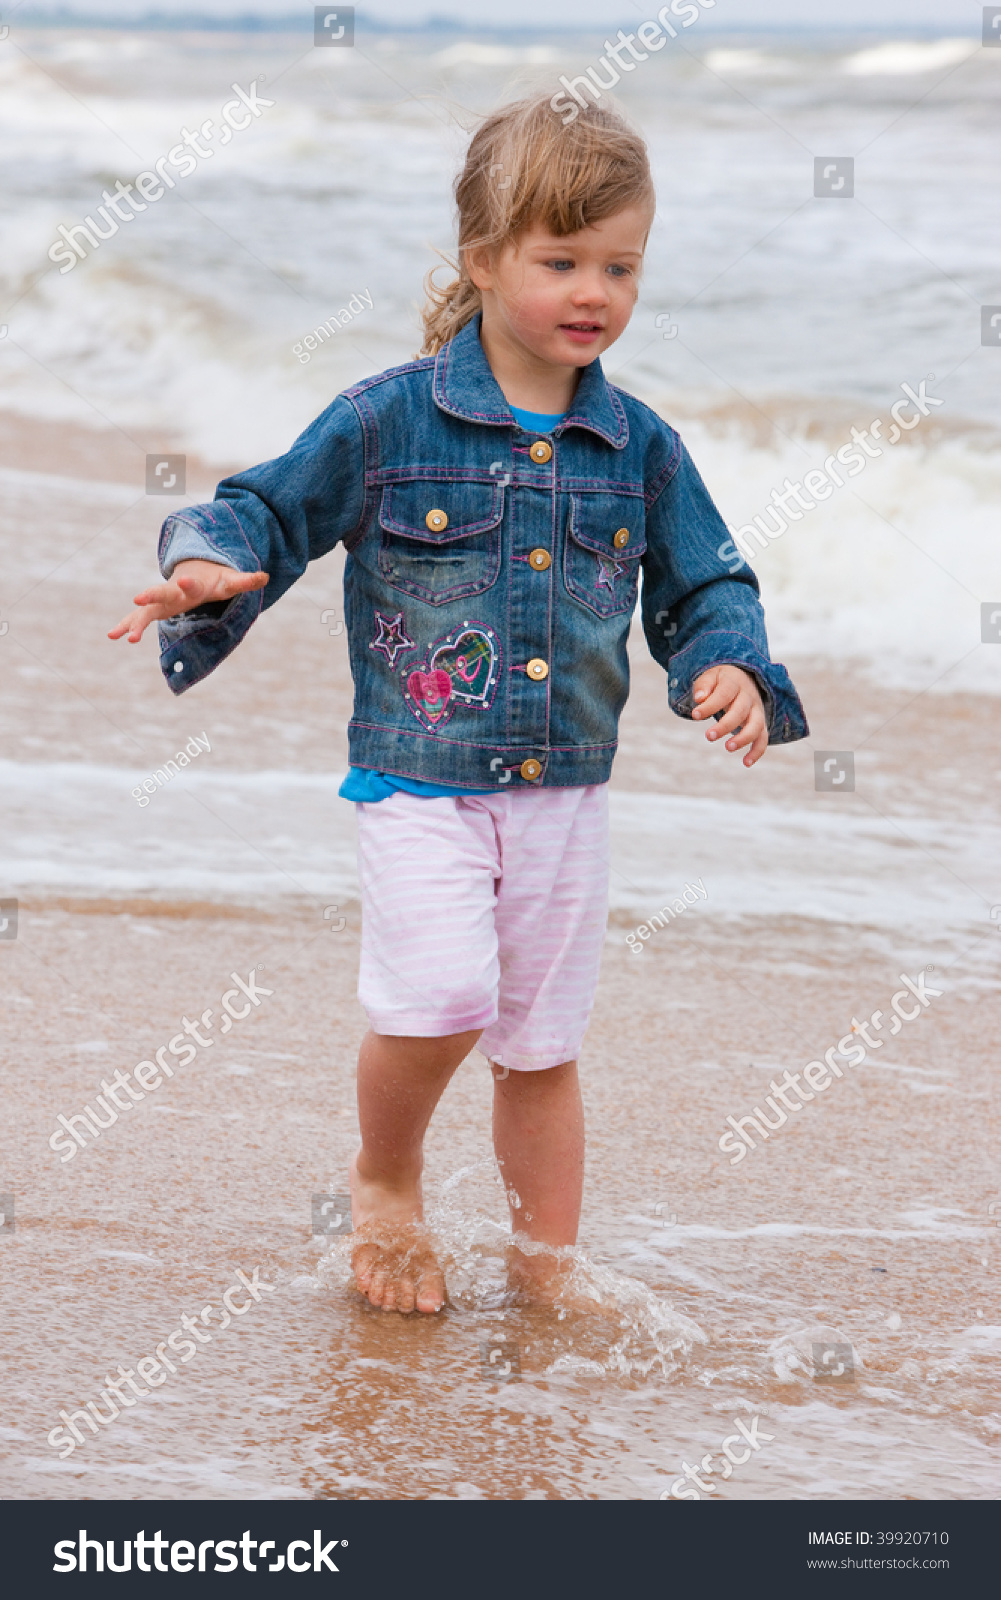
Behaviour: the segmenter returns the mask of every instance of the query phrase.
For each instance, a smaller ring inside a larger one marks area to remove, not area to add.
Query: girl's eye
[[[548,265],[557,271],[561,271],[572,270],[574,265],[573,261],[568,259],[557,259],[549,262]]]
[[[621,265],[612,265],[607,269],[611,274],[622,277],[630,276],[630,269]]]

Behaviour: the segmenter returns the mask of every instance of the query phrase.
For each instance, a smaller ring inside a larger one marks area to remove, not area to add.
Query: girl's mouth
[[[587,320],[559,325],[562,332],[575,343],[586,343],[593,342],[603,330],[601,325]]]

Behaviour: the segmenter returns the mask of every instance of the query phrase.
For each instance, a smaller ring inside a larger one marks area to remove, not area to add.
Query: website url
[[[858,1558],[846,1557],[839,1560],[807,1560],[807,1570],[850,1570],[899,1569],[925,1570],[949,1569],[950,1565],[948,1559],[888,1558]]]

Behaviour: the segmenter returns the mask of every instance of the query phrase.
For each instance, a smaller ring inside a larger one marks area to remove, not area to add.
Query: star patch
[[[370,649],[383,653],[390,667],[394,667],[397,655],[406,649],[414,647],[414,643],[406,634],[403,622],[403,611],[390,618],[378,612],[375,614],[379,629],[378,635],[370,643]]]
[[[595,583],[596,588],[605,587],[614,592],[614,579],[626,571],[625,565],[619,562],[614,558],[599,558],[599,573]]]

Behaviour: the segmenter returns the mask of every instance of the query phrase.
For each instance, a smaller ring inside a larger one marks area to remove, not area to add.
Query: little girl
[[[480,126],[458,181],[459,275],[443,290],[429,276],[423,357],[348,388],[280,458],[223,481],[213,502],[170,515],[160,538],[161,584],[146,590],[110,636],[137,642],[151,621],[159,622],[162,671],[175,694],[198,683],[232,651],[257,617],[339,541],[345,545],[345,615],[356,701],[349,729],[351,769],[339,793],[356,803],[363,916],[359,995],[371,1023],[358,1057],[361,1146],[351,1172],[355,1276],[360,1291],[384,1310],[436,1312],[445,1304],[445,1276],[422,1224],[422,1142],[434,1108],[457,1067],[476,1044],[494,1069],[494,1146],[512,1211],[512,1267],[525,1288],[551,1295],[578,1231],[585,1142],[576,1062],[595,994],[607,915],[609,778],[628,681],[627,639],[642,569],[642,620],[649,649],[667,674],[669,704],[679,716],[717,719],[707,734],[754,765],[768,746],[806,736],[804,711],[783,667],[771,663],[755,575],[720,559],[729,533],[676,433],[646,406],[606,381],[599,358],[624,331],[634,307],[655,201],[645,145],[614,111],[594,104],[565,127],[544,95],[509,105]]]

